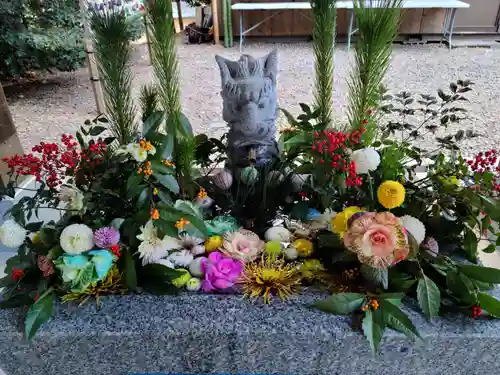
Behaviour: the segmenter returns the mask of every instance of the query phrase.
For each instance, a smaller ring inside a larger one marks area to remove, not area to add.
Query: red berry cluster
[[[7,163],[12,173],[19,175],[30,175],[34,176],[38,182],[45,181],[49,187],[54,188],[61,184],[66,174],[67,169],[77,169],[82,161],[89,161],[90,166],[101,163],[103,158],[95,156],[103,155],[108,148],[101,138],[97,142],[91,141],[88,149],[79,150],[78,146],[78,142],[75,142],[72,135],[63,134],[61,137],[62,147],[55,143],[48,143],[42,142],[38,145],[32,148],[32,152],[40,154],[39,156],[35,156],[31,153],[22,156],[18,155],[1,159]]]
[[[361,128],[350,133],[346,133],[334,130],[326,130],[322,132],[316,132],[313,134],[315,138],[311,147],[312,151],[318,153],[320,158],[319,163],[323,165],[328,162],[332,169],[342,173],[347,173],[346,182],[346,186],[357,186],[361,185],[362,181],[361,177],[357,176],[356,171],[356,163],[353,161],[349,161],[346,152],[347,149],[359,144],[361,137],[366,130],[363,126]],[[363,120],[364,124],[368,122],[368,120]]]
[[[13,281],[17,281],[21,279],[24,275],[24,270],[22,269],[13,268],[12,273],[12,279]]]
[[[488,172],[492,172],[496,173],[496,178],[493,179],[493,188],[495,191],[500,192],[500,167],[498,155],[498,151],[493,149],[485,152],[480,152],[473,158],[466,161],[469,166],[473,172],[481,173]]]
[[[475,319],[479,317],[482,313],[482,308],[478,306],[473,306],[472,309],[472,317]]]

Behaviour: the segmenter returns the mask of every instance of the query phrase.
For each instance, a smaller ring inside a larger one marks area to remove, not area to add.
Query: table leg
[[[448,42],[449,48],[451,51],[452,47],[452,38],[454,27],[456,12],[456,10],[458,9],[454,8],[452,10],[451,8],[450,20],[448,34]]]
[[[354,12],[352,9],[350,12],[350,16],[348,30],[348,36],[347,47],[347,51],[351,50],[350,49],[351,43],[351,39],[353,27],[354,21]]]
[[[239,44],[240,54],[242,51],[242,47],[244,35],[243,24],[243,11],[240,11],[240,39]]]

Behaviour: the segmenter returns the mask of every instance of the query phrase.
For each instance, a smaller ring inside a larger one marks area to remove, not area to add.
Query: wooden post
[[[219,26],[218,5],[218,0],[212,0],[211,4],[212,14],[213,30],[214,40],[214,44],[218,44],[220,41]]]
[[[178,16],[178,21],[180,32],[182,32],[184,28],[183,21],[182,13],[181,2],[180,0],[176,0]]]
[[[90,34],[91,36],[88,20],[88,5],[86,0],[79,0],[81,15],[84,28],[84,46],[87,59],[88,66],[90,79],[95,97],[97,112],[101,114],[105,113],[105,109],[104,98],[100,80],[98,70],[97,64],[92,44],[90,40]]]

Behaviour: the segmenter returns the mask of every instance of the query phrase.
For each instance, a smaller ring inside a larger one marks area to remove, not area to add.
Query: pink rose
[[[259,237],[258,235],[248,230],[242,229],[240,231],[227,234],[226,236],[221,251],[226,256],[246,262],[254,261],[263,251],[265,244]]]
[[[378,268],[386,268],[406,258],[409,253],[409,249],[406,236],[396,216],[388,212],[376,213],[367,213],[354,220],[344,237],[344,243],[348,250],[356,253],[360,262]]]
[[[205,278],[202,283],[202,289],[206,292],[217,290],[221,290],[229,288],[233,286],[243,270],[243,262],[231,258],[225,257],[219,252],[213,252],[209,254],[208,258],[202,258],[201,263],[201,271],[205,273]]]
[[[51,259],[50,260],[47,256],[39,255],[37,258],[37,264],[44,277],[47,277],[51,276],[54,272],[54,265]]]

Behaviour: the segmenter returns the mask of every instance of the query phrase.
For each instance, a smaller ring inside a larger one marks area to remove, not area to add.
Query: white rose
[[[373,148],[366,148],[362,149],[356,150],[351,154],[351,160],[356,163],[356,173],[361,174],[366,174],[370,171],[376,170],[379,165],[381,160],[378,152]]]
[[[424,241],[426,232],[424,224],[416,218],[408,215],[406,215],[402,217],[401,216],[400,220],[403,226],[415,239],[419,245]]]
[[[207,259],[204,257],[197,257],[199,258],[195,258],[189,265],[189,271],[191,274],[192,275],[196,277],[202,277],[204,276],[204,272],[202,272],[201,267],[201,263],[203,259]]]
[[[93,233],[92,229],[85,225],[81,224],[72,224],[64,229],[61,234],[60,239],[60,244],[63,250],[67,253],[73,255],[77,255],[92,249],[94,245],[93,237]]]
[[[59,192],[59,196],[60,200],[67,203],[67,208],[73,211],[82,211],[84,206],[84,196],[82,192],[77,188],[73,186],[69,186],[65,185],[66,186],[62,186]]]
[[[15,249],[21,246],[24,242],[28,232],[13,219],[9,219],[4,222],[0,227],[0,240],[6,247]]]

